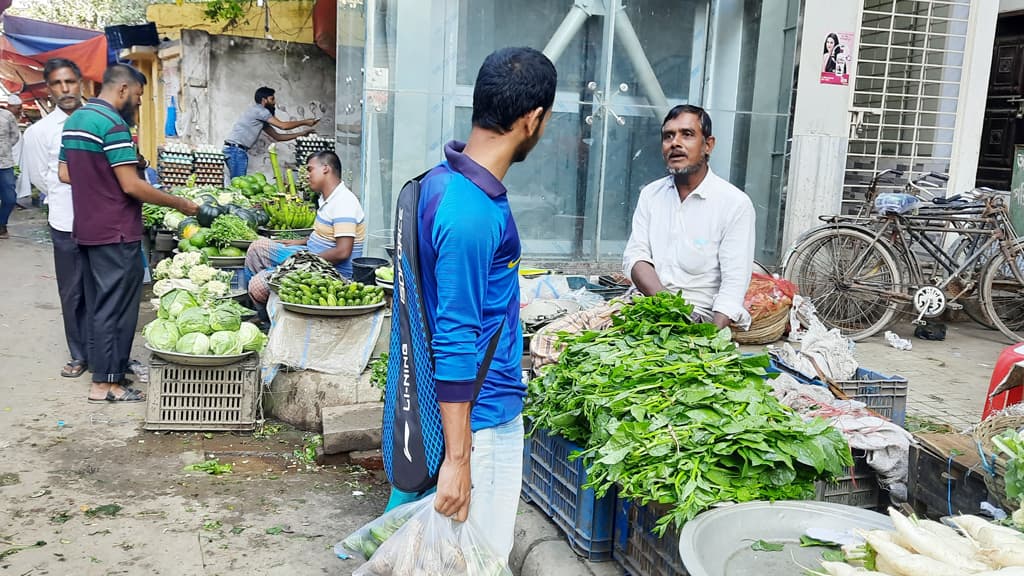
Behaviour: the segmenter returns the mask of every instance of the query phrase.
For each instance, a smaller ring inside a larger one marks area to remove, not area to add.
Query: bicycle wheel
[[[990,260],[983,274],[981,289],[981,300],[990,319],[997,329],[1013,341],[1024,341],[1024,242],[1010,247],[1010,258],[1001,252],[994,255]]]
[[[964,311],[972,320],[988,329],[996,329],[981,302],[980,293],[980,285],[976,285],[972,293],[960,299],[964,307]],[[954,262],[961,264],[974,254],[974,251],[980,249],[977,238],[963,237],[954,247],[950,255]],[[980,279],[987,261],[999,248],[992,246],[978,258],[972,268],[977,274],[973,277]]]
[[[825,229],[810,235],[795,249],[784,271],[784,276],[796,284],[801,295],[811,300],[817,311],[819,319],[829,327],[840,329],[844,335],[854,340],[860,340],[873,335],[886,328],[893,320],[900,307],[899,301],[890,296],[902,288],[902,273],[891,250],[859,230],[841,229]]]

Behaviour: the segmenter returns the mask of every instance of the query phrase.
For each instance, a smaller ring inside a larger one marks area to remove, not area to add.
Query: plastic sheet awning
[[[102,76],[107,66],[109,57],[106,36],[101,32],[3,14],[3,33],[0,37],[0,79],[10,92],[27,92],[36,97],[44,96],[42,69],[48,59],[57,57],[66,58],[75,62],[81,68],[84,78],[98,82],[102,81]],[[0,13],[10,5],[10,0],[0,0]]]

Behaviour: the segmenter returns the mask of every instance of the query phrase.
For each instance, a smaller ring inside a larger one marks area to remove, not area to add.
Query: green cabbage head
[[[168,351],[173,351],[180,336],[179,331],[175,323],[169,320],[157,318],[144,327],[143,334],[146,341],[153,349]]]
[[[214,330],[211,329],[209,316],[203,308],[196,307],[185,310],[178,316],[177,321],[178,329],[181,335],[199,332],[205,335],[211,334]]]
[[[175,347],[175,351],[182,354],[201,355],[205,355],[209,354],[210,348],[209,338],[205,335],[198,332],[182,335],[177,342]]]
[[[209,322],[210,326],[213,331],[229,331],[234,332],[239,329],[241,321],[240,316],[238,312],[224,307],[218,307],[211,311],[209,317]]]
[[[260,331],[257,326],[249,322],[242,322],[238,331],[238,338],[243,350],[261,352],[266,343],[268,337]]]
[[[190,292],[181,289],[177,289],[164,294],[160,299],[160,305],[158,311],[158,317],[162,319],[176,320],[180,314],[184,311],[198,306],[196,299]]]
[[[212,354],[217,355],[236,355],[242,353],[242,347],[240,343],[236,332],[232,331],[216,331],[210,337],[210,349]]]

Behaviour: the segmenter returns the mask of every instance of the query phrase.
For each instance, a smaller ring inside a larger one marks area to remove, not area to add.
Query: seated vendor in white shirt
[[[742,304],[750,281],[754,257],[755,214],[752,202],[746,194],[711,171],[707,163],[715,145],[710,117],[702,108],[680,104],[669,111],[662,125],[662,149],[669,175],[649,184],[642,189],[632,221],[632,231],[623,257],[624,273],[644,295],[650,295],[663,291],[679,292],[694,308],[695,319],[713,323],[721,328],[731,324],[742,329],[749,328],[750,316]]]

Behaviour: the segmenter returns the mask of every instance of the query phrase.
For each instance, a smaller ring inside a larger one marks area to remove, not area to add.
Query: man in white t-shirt
[[[82,105],[81,90],[81,73],[77,65],[71,60],[57,58],[46,61],[43,72],[50,99],[55,105],[54,110],[26,130],[23,139],[22,160],[23,176],[44,195],[48,210],[48,220],[54,252],[55,274],[61,303],[65,334],[71,358],[60,374],[65,377],[78,377],[86,370],[88,363],[88,328],[82,271],[82,261],[78,246],[72,237],[74,215],[71,186],[59,181],[58,168],[63,127],[68,117]]]
[[[311,189],[320,194],[317,213],[312,233],[305,239],[276,241],[261,239],[253,242],[247,252],[245,264],[250,297],[259,304],[265,304],[269,296],[269,279],[274,269],[295,252],[306,249],[332,263],[341,275],[347,278],[352,278],[352,259],[362,256],[366,233],[365,216],[358,199],[341,180],[341,163],[337,155],[330,151],[322,151],[309,156],[306,168]]]
[[[623,256],[624,272],[644,295],[665,291],[678,292],[694,307],[695,320],[713,322],[721,328],[731,324],[746,330],[752,320],[742,304],[751,278],[755,244],[755,214],[752,202],[746,194],[709,170],[708,161],[715,144],[710,116],[701,107],[680,104],[669,111],[662,125],[662,149],[669,175],[643,187],[633,218],[632,231]]]

